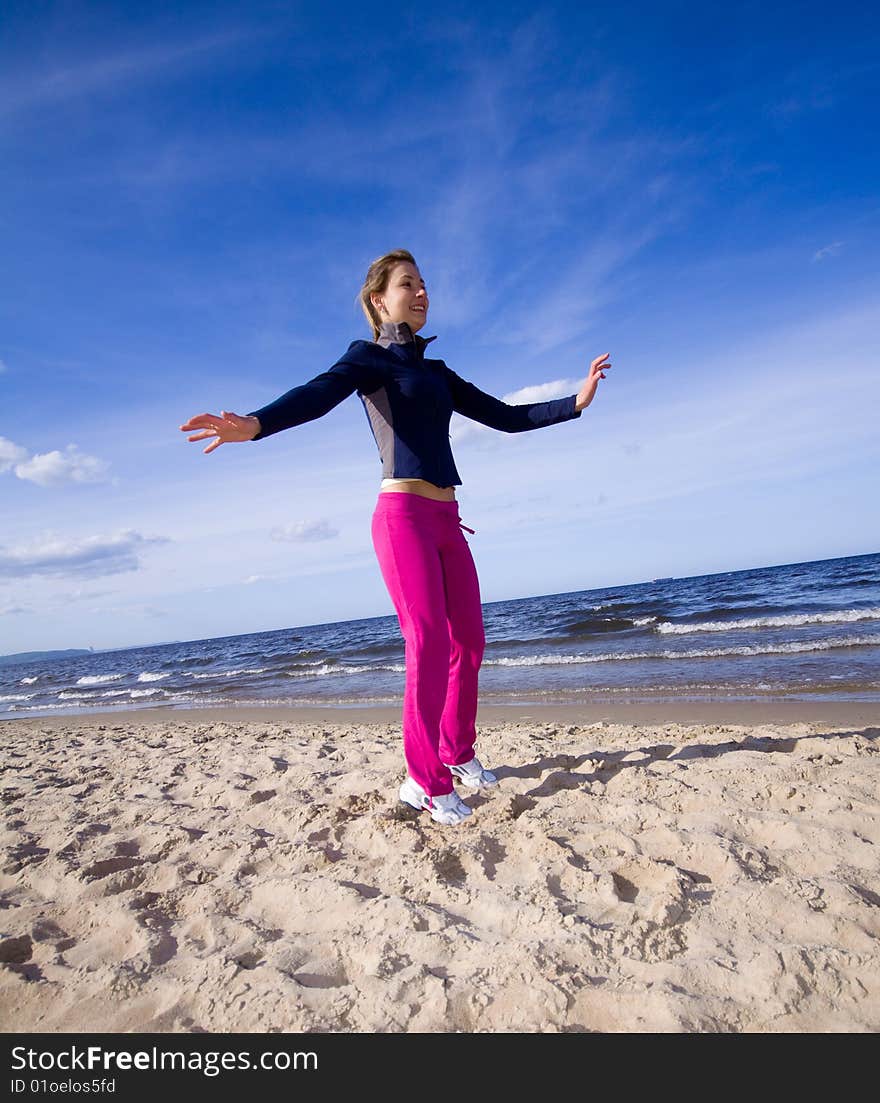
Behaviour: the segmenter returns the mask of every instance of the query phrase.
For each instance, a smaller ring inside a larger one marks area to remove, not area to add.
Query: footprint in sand
[[[149,943],[145,933],[134,918],[119,914],[106,917],[101,926],[90,930],[73,945],[65,950],[65,962],[74,969],[82,967],[90,971],[100,967],[117,965],[139,956],[148,950]]]
[[[33,952],[33,941],[28,935],[4,937],[0,942],[0,964],[23,964],[31,959]]]
[[[434,869],[440,880],[448,884],[458,886],[463,885],[466,880],[467,875],[457,850],[451,847],[439,850],[432,856],[431,861]]]
[[[121,855],[95,862],[81,871],[80,875],[83,880],[89,881],[102,879],[119,872],[130,870],[143,864],[143,859]]]
[[[610,872],[616,898],[622,903],[632,905],[638,917],[658,926],[668,927],[687,917],[689,894],[693,884],[690,878],[672,863],[662,863],[645,858],[628,860]]]
[[[7,859],[1,868],[3,873],[12,875],[29,866],[37,865],[44,861],[50,853],[49,848],[40,846],[31,838],[10,848]]]

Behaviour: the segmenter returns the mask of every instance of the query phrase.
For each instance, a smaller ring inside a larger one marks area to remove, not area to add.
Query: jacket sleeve
[[[251,440],[260,440],[283,430],[320,418],[357,390],[368,394],[380,387],[382,382],[377,370],[352,358],[348,359],[343,358],[331,368],[305,383],[290,390],[262,408],[250,412],[247,416],[258,416],[262,430]]]
[[[580,417],[582,412],[575,410],[576,395],[544,402],[510,405],[480,390],[472,384],[460,378],[444,364],[447,380],[455,411],[488,427],[510,433],[532,430]]]

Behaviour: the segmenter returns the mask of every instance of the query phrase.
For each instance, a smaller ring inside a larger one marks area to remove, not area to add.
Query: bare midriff
[[[455,501],[455,490],[454,486],[440,488],[433,483],[420,479],[387,478],[382,480],[379,493],[403,493],[414,494],[438,501]]]

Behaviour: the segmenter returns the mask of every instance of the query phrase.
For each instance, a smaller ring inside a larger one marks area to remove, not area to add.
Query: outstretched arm
[[[599,377],[604,378],[602,371],[611,364],[599,363],[607,359],[608,353],[592,362],[589,378],[579,394],[547,401],[512,405],[482,391],[472,384],[463,380],[445,366],[454,408],[459,413],[488,427],[511,433],[528,431],[579,417],[581,412],[592,400]]]
[[[223,410],[219,415],[207,413],[195,416],[179,427],[186,432],[201,430],[187,439],[197,441],[213,437],[211,444],[203,450],[206,455],[224,443],[256,440],[321,417],[358,389],[368,393],[379,385],[375,371],[362,363],[341,361],[305,384],[294,388],[267,405],[244,416]]]

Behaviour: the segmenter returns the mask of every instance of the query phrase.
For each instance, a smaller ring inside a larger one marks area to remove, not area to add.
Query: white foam
[[[124,678],[125,674],[108,674],[106,675],[98,675],[84,676],[78,679],[75,684],[83,686],[104,684]]]
[[[880,608],[874,607],[863,609],[851,609],[820,613],[809,613],[747,618],[725,621],[709,621],[697,624],[675,624],[668,622],[657,624],[656,631],[663,634],[688,634],[698,632],[721,632],[739,629],[786,627],[814,624],[854,623],[859,621],[880,619]]]
[[[405,664],[394,664],[367,666],[346,666],[323,664],[321,666],[307,670],[285,672],[286,676],[294,678],[312,677],[339,674],[369,674],[382,671],[400,673],[406,670]]]
[[[144,672],[139,675],[137,679],[138,683],[143,683],[157,681],[165,679],[169,677],[170,673],[162,673]]]
[[[131,698],[138,698],[164,692],[163,690],[156,688],[157,689],[135,690],[129,691]]]
[[[512,658],[489,659],[484,661],[483,666],[505,666],[509,667],[580,664],[608,661],[624,661],[660,658],[678,660],[692,658],[797,653],[828,650],[846,647],[880,645],[880,635],[856,637],[835,637],[820,641],[791,642],[777,645],[767,644],[744,645],[739,647],[711,648],[700,650],[669,650],[603,653],[594,655],[536,655]]]
[[[35,683],[38,679],[38,675],[33,677],[26,677],[21,679],[19,683],[21,685],[29,685]]]
[[[70,711],[70,705],[46,704],[42,704],[31,709],[24,709],[19,706],[12,705],[7,711],[15,711],[30,712],[54,709],[66,709]]]
[[[9,695],[0,695],[0,702],[7,701],[12,701],[29,700],[38,695],[36,694],[13,694]]]
[[[232,677],[243,674],[258,674],[264,672],[265,668],[253,668],[251,669],[241,669],[204,674],[195,672],[185,672],[184,676],[199,680],[207,680]]]

